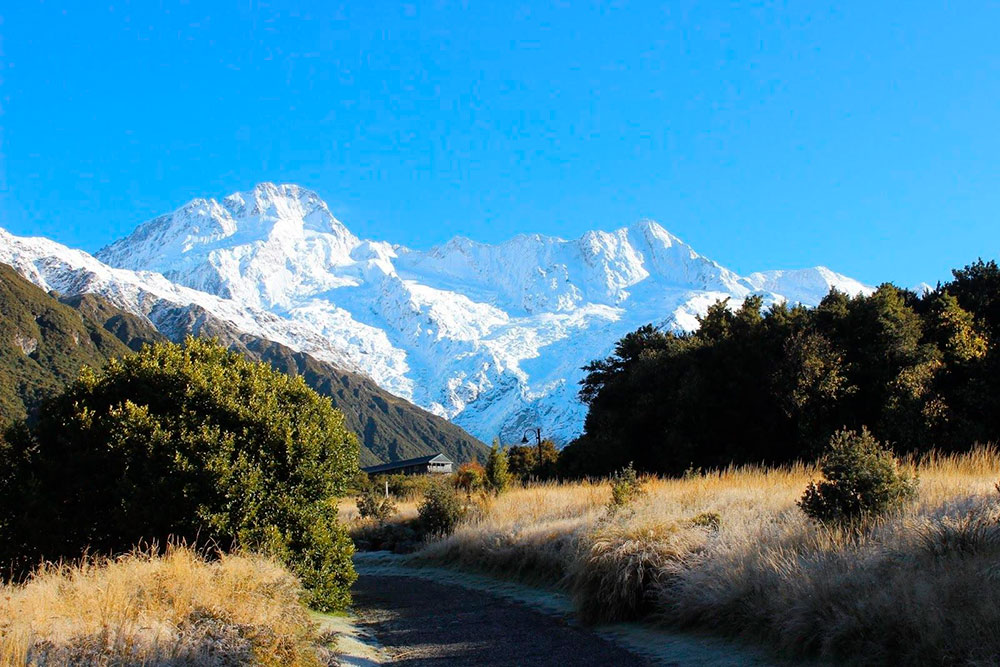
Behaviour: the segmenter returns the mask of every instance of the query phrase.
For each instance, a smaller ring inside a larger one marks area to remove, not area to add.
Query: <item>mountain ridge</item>
[[[159,279],[181,292],[168,297],[195,302],[238,328],[372,378],[379,386],[459,425],[481,439],[519,439],[525,428],[536,426],[561,443],[580,433],[585,409],[575,395],[583,364],[606,355],[623,334],[647,323],[680,331],[696,328],[698,319],[714,301],[729,298],[734,305],[750,294],[760,294],[767,304],[788,299],[814,305],[833,287],[852,293],[869,291],[867,286],[823,267],[740,275],[699,253],[654,221],[644,220],[610,231],[592,230],[571,241],[539,234],[520,235],[495,246],[459,237],[425,251],[352,235],[315,193],[299,186],[266,184],[219,199],[199,199],[137,227],[133,233],[99,251],[98,259],[155,285]],[[111,279],[96,287],[111,290]]]
[[[140,350],[143,345],[168,340],[150,322],[118,308],[94,292],[63,296],[40,289],[7,264],[0,263],[0,410],[0,415],[9,422],[27,417],[42,401],[74,380],[83,364],[101,368],[109,359]],[[458,461],[485,460],[486,446],[456,426],[380,389],[370,378],[338,368],[280,344],[242,332],[196,307],[176,315],[192,323],[190,333],[212,338],[253,361],[262,361],[289,375],[301,375],[308,385],[328,398],[344,413],[348,428],[359,435],[362,466],[442,452]]]

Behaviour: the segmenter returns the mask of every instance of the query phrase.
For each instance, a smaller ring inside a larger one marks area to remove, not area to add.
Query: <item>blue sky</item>
[[[25,0],[0,8],[0,225],[17,234],[43,235],[91,251],[197,196],[221,196],[265,180],[298,183],[317,191],[358,235],[426,248],[459,234],[492,243],[526,231],[574,237],[591,228],[613,229],[644,217],[654,218],[703,253],[740,272],[822,264],[869,282],[946,279],[950,268],[1000,253],[1000,39],[1000,5],[984,2],[842,3],[431,3],[139,2],[68,3]]]

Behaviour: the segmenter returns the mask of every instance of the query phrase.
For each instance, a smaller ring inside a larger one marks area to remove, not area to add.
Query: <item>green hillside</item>
[[[454,424],[382,389],[372,380],[362,375],[345,371],[278,344],[257,338],[245,343],[244,355],[270,363],[274,368],[290,374],[301,374],[308,385],[320,393],[331,397],[334,404],[344,412],[348,427],[358,434],[362,446],[361,465],[365,466],[443,452],[457,462],[474,460],[485,461],[489,449],[484,444]]]
[[[74,379],[83,365],[102,366],[108,359],[140,349],[144,343],[164,340],[163,336],[143,320],[117,308],[99,296],[89,294],[57,299],[20,276],[14,269],[0,263],[0,414],[9,421],[23,418],[46,396]],[[314,390],[330,397],[336,407],[344,413],[348,427],[360,436],[362,466],[442,452],[456,461],[485,460],[487,447],[457,426],[381,389],[369,378],[339,368],[279,344],[238,332],[227,324],[196,313],[186,313],[192,327],[198,321],[197,335],[214,337],[252,360],[265,361],[281,372],[301,375]]]
[[[110,358],[128,353],[130,349],[114,335],[70,306],[63,303],[23,278],[10,267],[0,264],[0,416],[9,421],[21,419],[48,394],[60,389],[76,377],[82,365],[101,366]]]

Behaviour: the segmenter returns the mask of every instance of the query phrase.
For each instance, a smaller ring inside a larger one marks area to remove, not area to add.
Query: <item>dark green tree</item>
[[[588,364],[580,395],[588,407],[584,433],[563,449],[559,463],[560,475],[607,475],[633,461],[637,471],[679,474],[691,466],[707,468],[743,463],[780,463],[816,457],[835,430],[870,428],[875,436],[901,451],[956,450],[1000,439],[1000,351],[991,327],[1000,325],[1000,268],[981,261],[955,272],[955,280],[924,297],[885,283],[869,295],[848,296],[833,289],[815,309],[776,303],[765,310],[761,297],[749,296],[738,307],[724,300],[709,307],[694,333],[676,334],[647,325],[621,339],[610,357]]]
[[[44,405],[36,425],[10,433],[5,447],[0,522],[4,560],[31,565],[39,559],[77,558],[83,551],[114,554],[151,541],[163,545],[172,539],[223,550],[239,547],[270,553],[287,563],[302,579],[316,608],[331,609],[346,606],[355,575],[351,564],[352,544],[336,518],[336,500],[357,471],[358,449],[356,438],[344,428],[343,416],[304,383],[228,351],[213,342],[190,339],[182,346],[162,342],[109,364],[103,371],[84,370],[74,384]]]
[[[510,486],[511,480],[511,475],[508,464],[508,456],[506,451],[500,447],[498,440],[494,440],[487,461],[485,468],[486,481],[488,489],[495,494],[499,494],[503,492]]]
[[[530,479],[548,479],[556,475],[556,465],[559,458],[559,451],[551,440],[543,439],[541,445],[542,458],[539,466],[539,449],[537,445],[522,445],[510,446],[507,450],[508,467],[510,474],[523,481]]]
[[[964,268],[953,271],[954,280],[944,286],[945,291],[958,299],[960,305],[986,326],[994,341],[1000,337],[1000,266],[993,260],[986,262],[980,259]]]

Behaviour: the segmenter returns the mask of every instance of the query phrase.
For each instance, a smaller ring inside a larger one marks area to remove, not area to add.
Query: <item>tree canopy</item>
[[[559,462],[563,475],[607,474],[633,461],[639,470],[677,475],[690,467],[715,467],[738,463],[780,463],[817,456],[829,437],[839,429],[867,429],[899,451],[956,450],[1000,438],[1000,351],[995,343],[1000,335],[1000,270],[994,262],[979,262],[954,272],[954,280],[922,296],[885,283],[868,296],[849,297],[833,290],[815,309],[778,303],[766,309],[760,296],[751,296],[735,309],[724,301],[711,306],[694,333],[676,333],[645,326],[621,338],[610,357],[589,363],[579,396],[589,405],[584,435],[564,449]]]
[[[300,576],[320,609],[344,606],[353,577],[350,540],[336,521],[336,500],[357,470],[358,442],[345,428],[342,414],[299,379],[280,374],[264,364],[250,362],[210,341],[189,338],[183,346],[163,342],[109,363],[101,372],[85,368],[73,384],[43,405],[36,424],[13,428],[2,445],[6,467],[0,479],[0,546],[6,561],[37,562],[38,558],[78,557],[82,552],[117,553],[144,542],[164,544],[171,539],[224,550],[241,547],[267,552],[285,561]]]

